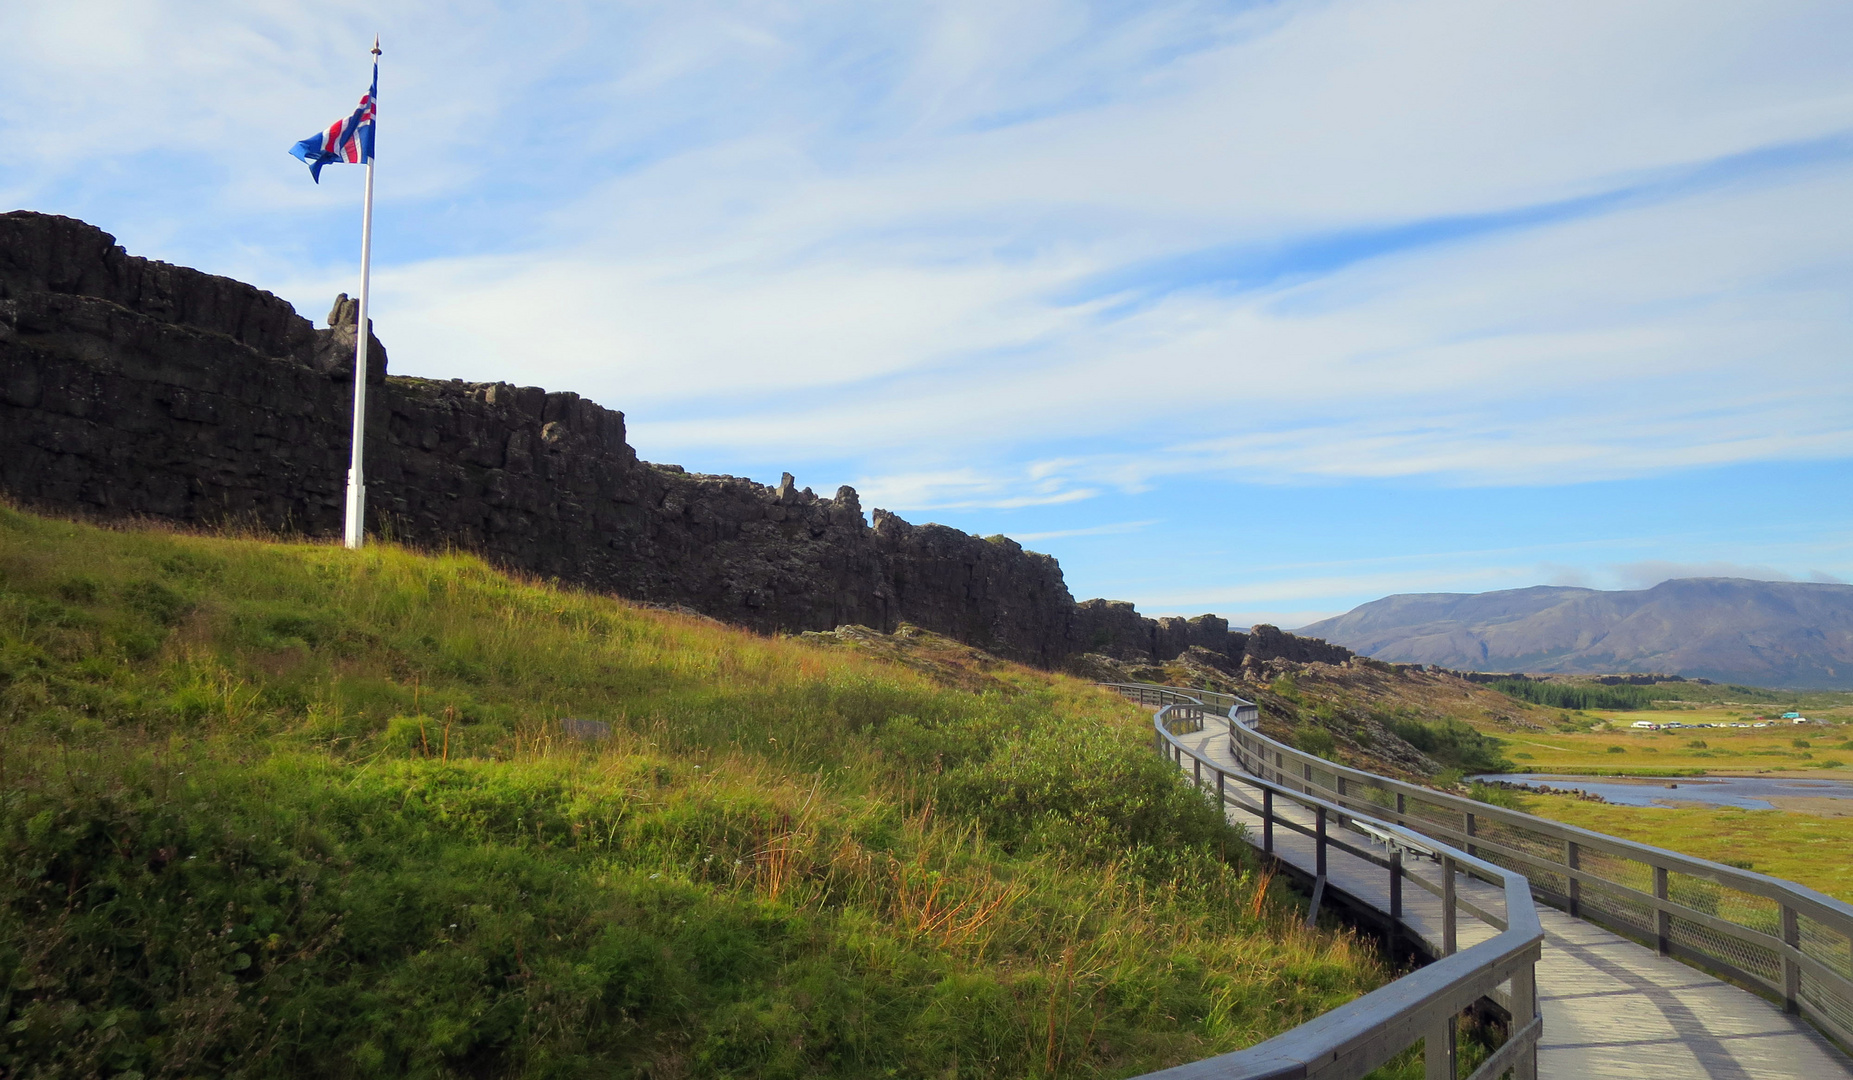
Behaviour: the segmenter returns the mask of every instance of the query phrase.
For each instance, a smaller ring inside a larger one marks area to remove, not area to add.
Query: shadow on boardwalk
[[[1545,907],[1539,913],[1547,937],[1536,975],[1544,1032],[1538,1055],[1539,1075],[1552,1080],[1677,1080],[1688,1077],[1727,1080],[1824,1080],[1853,1077],[1853,1062],[1806,1022],[1758,996],[1602,928]],[[1390,882],[1382,869],[1342,851],[1328,850],[1327,885],[1354,903],[1381,912],[1390,909]],[[1439,954],[1442,937],[1441,901],[1423,888],[1402,890],[1405,923],[1432,956]],[[1273,830],[1273,854],[1310,875],[1315,861],[1314,840],[1290,829]],[[1225,734],[1212,724],[1201,733],[1180,738],[1232,772],[1238,771]],[[1504,894],[1496,887],[1462,875],[1455,883],[1461,900],[1503,916]],[[1467,914],[1457,924],[1462,948],[1494,936],[1495,928]],[[1261,841],[1260,817],[1231,806],[1228,818],[1247,827],[1252,840]],[[1275,813],[1311,826],[1312,812],[1278,799]],[[1408,873],[1437,883],[1440,871],[1432,864],[1410,863]]]

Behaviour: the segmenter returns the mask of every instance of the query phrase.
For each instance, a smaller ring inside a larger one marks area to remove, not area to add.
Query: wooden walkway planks
[[[1597,926],[1548,907],[1539,908],[1547,938],[1536,974],[1544,1031],[1538,1059],[1540,1075],[1548,1080],[1674,1080],[1688,1077],[1715,1080],[1853,1080],[1853,1061],[1804,1021],[1756,995]],[[1328,885],[1382,911],[1389,910],[1390,881],[1386,870],[1328,846]],[[1442,937],[1441,900],[1412,882],[1401,889],[1405,922],[1437,951]],[[1275,854],[1311,874],[1316,861],[1312,838],[1278,826],[1274,831]],[[1202,733],[1181,739],[1237,773],[1226,734],[1212,721]],[[1455,883],[1461,898],[1503,918],[1503,893],[1496,887],[1462,876]],[[1491,937],[1496,929],[1463,911],[1456,930],[1460,948]],[[1251,842],[1261,843],[1261,818],[1232,806],[1227,817],[1248,827]],[[1274,812],[1311,826],[1312,811],[1277,798]],[[1434,884],[1440,871],[1433,863],[1411,861],[1406,869]],[[1258,802],[1254,789],[1242,788],[1236,793]],[[1362,838],[1348,829],[1341,835],[1356,845]]]

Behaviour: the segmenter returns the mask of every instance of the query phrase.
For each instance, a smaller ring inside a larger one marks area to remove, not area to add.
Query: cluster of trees
[[[1520,679],[1501,679],[1490,684],[1491,688],[1520,700],[1553,708],[1573,710],[1628,710],[1650,708],[1656,698],[1666,696],[1654,688],[1628,685],[1609,686],[1597,685],[1578,685]]]

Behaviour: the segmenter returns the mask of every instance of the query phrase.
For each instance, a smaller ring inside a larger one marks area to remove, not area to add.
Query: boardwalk
[[[1757,996],[1592,924],[1547,907],[1539,912],[1547,936],[1536,977],[1545,1033],[1539,1050],[1539,1073],[1547,1080],[1673,1080],[1687,1077],[1720,1080],[1830,1080],[1853,1077],[1853,1063],[1810,1025]],[[1386,912],[1390,905],[1389,879],[1382,869],[1341,851],[1328,850],[1329,886]],[[1442,937],[1441,901],[1422,888],[1405,888],[1401,899],[1408,924],[1437,950]],[[1277,827],[1273,841],[1275,854],[1310,873],[1314,863],[1313,840],[1296,832]],[[1496,916],[1503,916],[1503,893],[1494,887],[1466,877],[1456,879],[1460,898]],[[1235,772],[1226,734],[1213,722],[1201,733],[1180,739]],[[1464,913],[1457,928],[1461,948],[1491,937],[1495,928]],[[1229,809],[1229,820],[1246,825],[1256,842],[1262,836],[1260,819],[1238,808]],[[1277,799],[1275,813],[1311,824],[1311,812]],[[1432,864],[1412,863],[1411,873],[1435,882],[1440,872]]]

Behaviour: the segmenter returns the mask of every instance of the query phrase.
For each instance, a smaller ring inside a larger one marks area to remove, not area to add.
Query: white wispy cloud
[[[386,86],[387,189],[425,232],[488,184],[502,214],[531,222],[527,241],[430,243],[447,254],[381,260],[376,308],[400,371],[566,386],[631,412],[636,435],[666,456],[755,450],[791,461],[859,457],[866,484],[907,507],[1053,504],[1159,476],[1239,470],[1263,478],[1436,475],[1470,483],[1566,482],[1749,460],[1853,453],[1853,388],[1837,377],[1853,327],[1839,299],[1853,282],[1852,146],[1758,164],[1755,154],[1853,133],[1853,84],[1821,28],[1850,20],[1837,5],[1605,4],[1338,1],[1284,5],[1146,4],[1110,21],[1075,4],[942,4],[886,14],[835,4],[804,12],[697,5],[610,12],[401,5],[381,20],[403,30]],[[301,206],[316,193],[280,179],[276,125],[343,106],[353,66],[335,45],[366,17],[352,4],[323,19],[290,5],[176,21],[156,6],[91,2],[35,12],[10,50],[16,106],[3,116],[46,184],[100,154],[156,153],[178,141],[231,167],[237,202]],[[269,265],[266,276],[318,315],[340,277],[301,263]],[[1643,189],[1650,193],[1528,219],[1535,208]],[[1054,446],[1065,468],[1029,477]],[[81,86],[57,102],[33,85]]]
[[[1298,486],[1366,480],[1497,486],[1584,483],[1757,462],[1853,458],[1853,311],[1853,69],[1843,54],[1853,9],[1831,0],[1557,0],[1304,0],[1289,2],[806,4],[243,3],[77,0],[10,13],[0,44],[0,199],[95,219],[139,252],[256,280],[317,317],[352,281],[357,175],[336,169],[313,188],[283,149],[341,112],[364,85],[366,41],[385,34],[375,316],[399,372],[570,388],[628,413],[634,443],[655,460],[770,463],[855,482],[869,502],[902,510],[1025,512],[1194,480]],[[1287,573],[1255,594],[1200,578],[1143,600],[1315,609],[1347,589],[1403,591],[1445,578],[1436,573]],[[1617,576],[1602,565],[1542,569],[1542,554],[1511,573]],[[1033,539],[1096,535],[1089,527],[1030,527]]]
[[[1119,535],[1137,532],[1158,523],[1156,519],[1138,521],[1120,522],[1087,527],[1037,532],[1022,532],[1013,534],[1013,538],[1021,542],[1028,542],[1051,539],[1090,536]]]
[[[1802,574],[1792,574],[1774,567],[1722,561],[1687,563],[1658,560],[1646,560],[1638,562],[1616,565],[1611,572],[1626,588],[1646,589],[1672,579],[1703,577],[1723,577],[1775,582],[1804,581],[1837,584],[1846,583],[1840,576],[1818,570]]]

